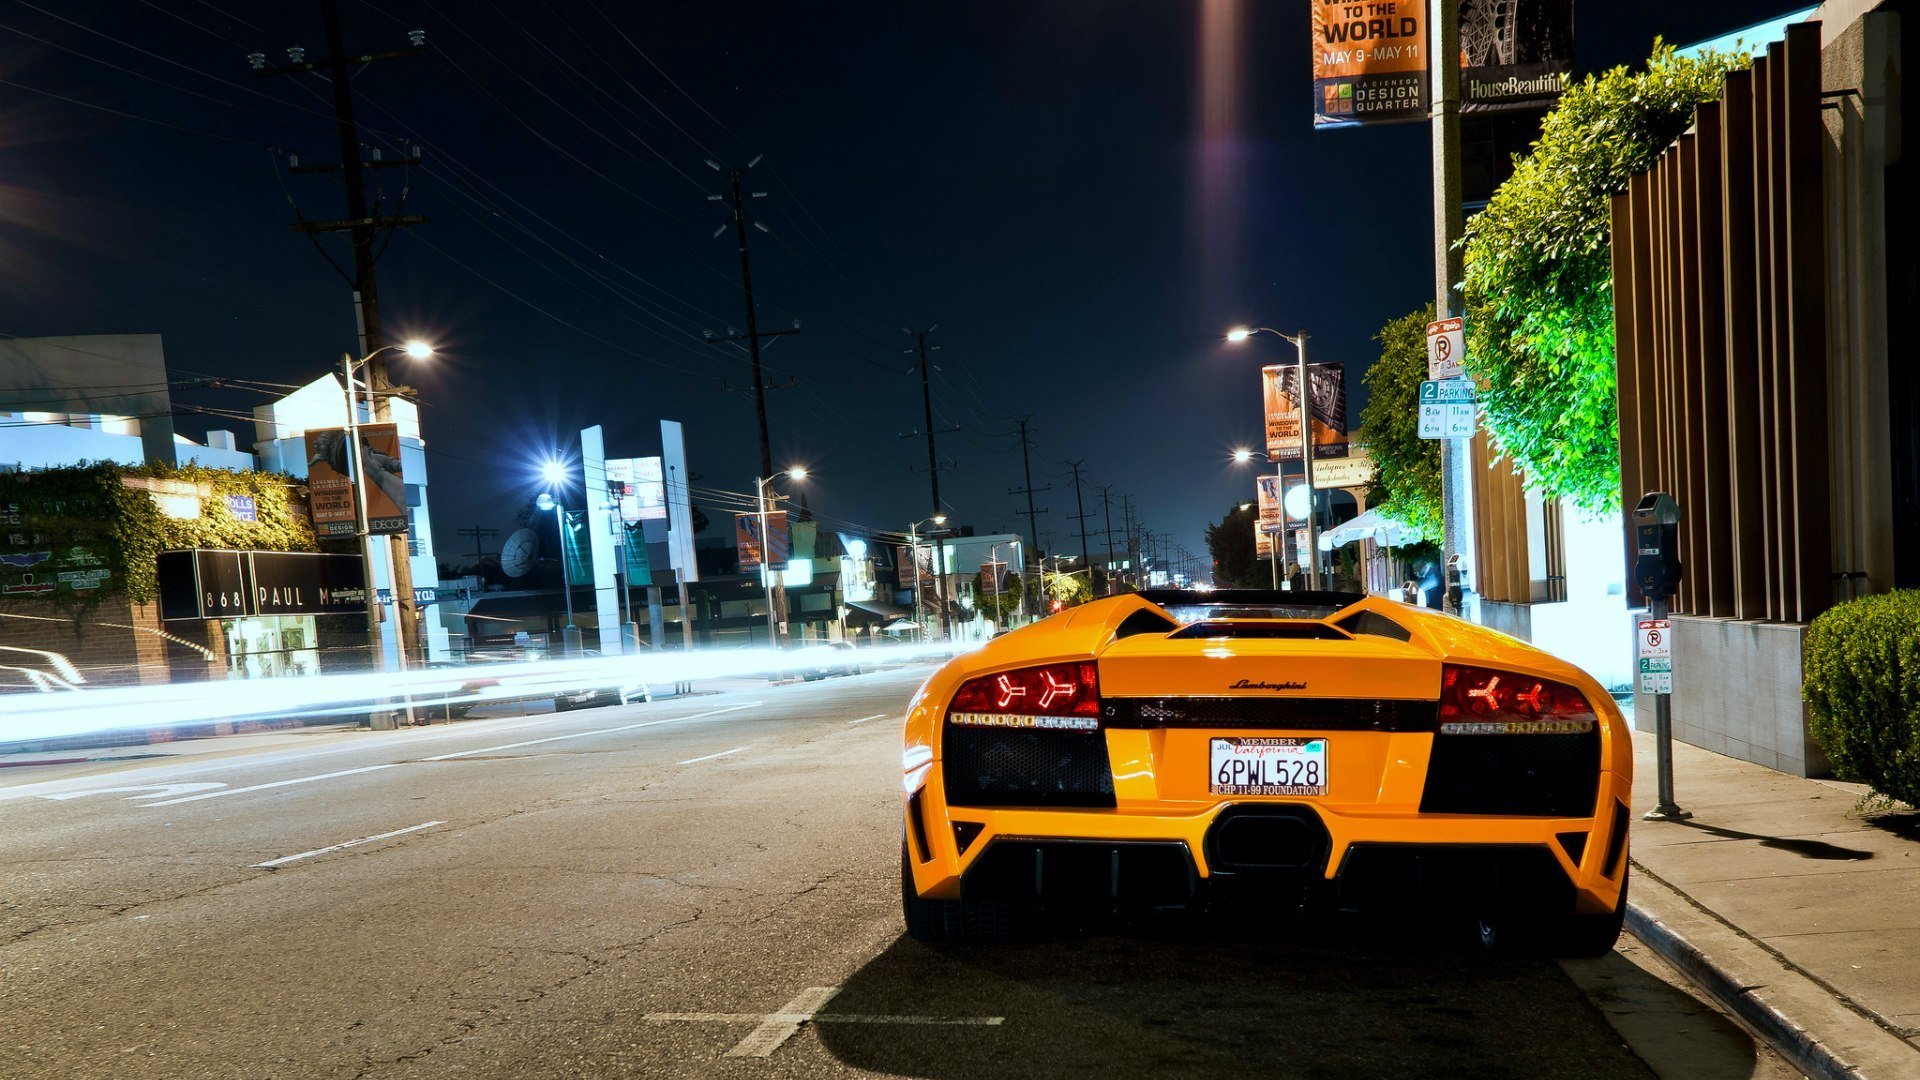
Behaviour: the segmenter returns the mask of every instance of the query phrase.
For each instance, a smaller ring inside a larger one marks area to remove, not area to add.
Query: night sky
[[[422,146],[424,167],[371,173],[386,199],[432,220],[397,236],[378,267],[389,337],[426,336],[443,350],[432,362],[395,361],[393,378],[421,390],[437,542],[443,562],[472,550],[453,530],[477,523],[505,531],[538,485],[538,462],[599,422],[615,457],[657,453],[659,417],[684,421],[691,465],[704,487],[750,493],[759,455],[750,396],[745,351],[701,340],[744,325],[737,258],[707,158],[755,167],[754,274],[762,329],[804,325],[768,349],[770,376],[800,385],[769,394],[775,465],[806,464],[809,506],[828,523],[898,530],[930,513],[920,413],[904,327],[938,324],[934,391],[942,454],[941,497],[953,519],[985,531],[1026,531],[1012,417],[1032,415],[1044,546],[1079,552],[1066,460],[1084,459],[1089,530],[1101,530],[1098,484],[1133,497],[1147,527],[1204,556],[1203,526],[1252,490],[1227,453],[1259,438],[1257,363],[1292,359],[1276,338],[1228,349],[1219,334],[1239,321],[1310,331],[1314,361],[1346,361],[1354,425],[1375,328],[1431,298],[1430,180],[1425,125],[1312,132],[1307,5],[1291,2],[1060,0],[816,3],[341,0],[350,52],[405,48],[407,29],[425,29],[431,55],[370,65],[354,83],[369,146]],[[337,181],[285,173],[289,152],[309,164],[336,160],[327,85],[317,76],[253,79],[246,53],[284,64],[287,45],[325,54],[318,3],[0,1],[0,335],[159,332],[174,376],[215,375],[304,384],[354,346],[349,290],[303,236],[290,230],[289,192],[310,220],[345,216]],[[1690,43],[1792,8],[1780,0],[1697,4],[1585,1],[1576,28],[1582,71],[1644,58],[1655,35]],[[176,403],[245,413],[265,399],[253,391],[186,390]],[[251,424],[189,413],[176,421],[187,435]]]

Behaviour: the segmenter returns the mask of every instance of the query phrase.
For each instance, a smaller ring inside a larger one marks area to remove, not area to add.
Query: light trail
[[[362,716],[371,711],[403,711],[409,699],[415,709],[549,698],[558,693],[642,683],[655,688],[690,682],[736,678],[773,678],[844,665],[846,652],[821,646],[784,651],[770,648],[696,650],[634,656],[560,659],[274,679],[198,681],[155,685],[66,689],[59,693],[7,694],[0,697],[0,747],[110,733],[166,730],[225,721],[258,721]],[[887,665],[943,658],[972,647],[946,643],[886,647],[861,653]]]

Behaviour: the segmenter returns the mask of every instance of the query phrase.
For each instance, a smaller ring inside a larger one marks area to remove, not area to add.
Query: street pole
[[[921,633],[921,640],[924,644],[926,638],[926,629],[924,616],[923,593],[918,555],[918,544],[917,529],[918,521],[910,524],[909,534],[910,542],[910,557],[914,572],[914,590],[916,623]]]
[[[907,331],[915,338],[919,372],[923,395],[923,421],[927,448],[928,470],[933,515],[938,516],[944,513],[940,500],[938,476],[940,469],[932,414],[927,338],[937,325],[922,331]],[[948,608],[945,599],[942,579],[944,575],[944,549],[936,546],[934,585],[935,598],[939,608],[939,621],[941,636],[945,640],[950,634]]]
[[[1285,480],[1284,468],[1281,461],[1275,460],[1276,480],[1275,491],[1279,503],[1277,507],[1281,529],[1279,533],[1269,533],[1269,557],[1272,585],[1272,589],[1277,592],[1279,588],[1278,567],[1284,547],[1286,512],[1284,504]],[[1256,516],[1260,513],[1256,502]]]
[[[1431,122],[1435,292],[1436,319],[1463,317],[1464,300],[1460,287],[1464,274],[1460,242],[1464,234],[1459,123],[1459,63],[1447,62],[1459,55],[1459,4],[1443,2],[1430,11],[1429,70],[1431,78]],[[1460,566],[1470,571],[1474,563],[1472,441],[1441,439],[1441,475],[1443,522],[1443,565],[1449,565],[1457,554]],[[1468,610],[1454,610],[1453,615],[1468,616]],[[1460,608],[1469,608],[1463,591]]]
[[[570,570],[567,557],[567,531],[564,508],[561,502],[556,499],[554,505],[556,520],[558,554],[561,565],[563,580],[563,594],[567,619],[566,625],[562,632],[562,653],[567,654],[571,634],[574,624],[574,615],[571,599],[571,589]]]
[[[1691,818],[1692,814],[1679,807],[1676,801],[1673,770],[1671,694],[1657,692],[1654,697],[1657,749],[1657,807],[1642,816],[1647,820],[1677,821]],[[1649,618],[1658,621],[1667,620],[1669,613],[1669,598],[1664,595],[1649,598]]]
[[[1313,508],[1315,497],[1313,486],[1313,453],[1311,423],[1312,419],[1311,394],[1307,356],[1307,334],[1303,330],[1290,338],[1297,350],[1297,368],[1299,388],[1300,434],[1304,481],[1310,502],[1307,518],[1307,583],[1310,590],[1320,589],[1320,563],[1317,541],[1318,529]]]
[[[772,578],[770,567],[770,547],[767,534],[768,520],[765,485],[771,477],[756,479],[757,502],[759,526],[759,540],[760,572],[762,576],[767,608],[767,623],[770,647],[778,644],[777,637]]]
[[[351,472],[354,501],[356,535],[359,541],[363,563],[365,605],[368,624],[370,654],[373,670],[384,670],[382,636],[367,511],[364,475],[360,452],[360,443],[353,359],[350,354],[342,354],[342,364],[347,405],[347,436],[349,444],[348,466]]]

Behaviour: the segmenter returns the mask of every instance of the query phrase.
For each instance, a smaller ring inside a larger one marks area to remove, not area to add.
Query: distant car
[[[814,667],[800,669],[801,677],[808,682],[834,676],[859,675],[863,669],[856,656],[856,651],[851,644],[844,642],[829,642],[824,645],[810,648],[808,652],[818,654]]]
[[[1330,592],[1151,590],[1083,604],[952,659],[926,681],[905,721],[901,894],[908,933],[928,942],[1010,937],[1027,913],[1205,907],[1209,896],[1250,889],[1299,907],[1444,913],[1476,928],[1487,946],[1517,945],[1559,956],[1599,956],[1614,947],[1626,906],[1633,751],[1626,722],[1605,689],[1578,668],[1524,643],[1450,616],[1380,598]]]
[[[650,702],[654,699],[647,683],[635,681],[622,681],[617,683],[595,687],[589,687],[555,694],[553,699],[555,712],[582,708]]]

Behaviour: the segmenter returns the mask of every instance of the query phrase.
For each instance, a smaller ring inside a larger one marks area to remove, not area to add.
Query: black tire
[[[1549,917],[1481,916],[1477,924],[1479,939],[1484,947],[1501,951],[1523,951],[1560,959],[1593,958],[1604,956],[1613,950],[1623,929],[1628,897],[1628,879],[1623,870],[1620,896],[1614,912],[1601,914],[1576,913]]]
[[[906,839],[903,835],[901,849],[901,883],[903,914],[909,936],[920,942],[931,944],[983,944],[1002,943],[1012,939],[1016,930],[1013,905],[1003,902],[931,899],[921,898],[913,884]]]

